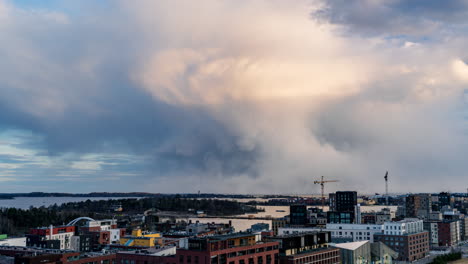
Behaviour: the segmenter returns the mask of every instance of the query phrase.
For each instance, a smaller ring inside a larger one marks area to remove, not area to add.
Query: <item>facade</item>
[[[81,253],[68,250],[52,249],[24,248],[26,247],[0,247],[0,255],[14,257],[14,263],[21,264],[45,264],[49,263],[72,264],[87,264],[91,263],[108,264],[115,264],[116,254],[111,252],[99,253],[95,252],[91,253]]]
[[[376,264],[392,264],[394,259],[395,261],[398,257],[398,253],[393,250],[381,242],[374,242],[376,243],[371,243],[371,263]]]
[[[55,227],[51,225],[50,227],[35,228],[30,230],[30,234],[27,238],[26,242],[28,246],[40,241],[51,240],[58,240],[60,245],[59,249],[70,249],[71,245],[71,237],[75,235],[75,226],[61,226]],[[49,243],[42,243],[42,245],[48,246]]]
[[[288,222],[289,221],[285,218],[274,218],[276,219],[272,219],[272,229],[275,235],[278,235],[279,229],[286,226]]]
[[[277,235],[281,236],[286,235],[300,234],[305,233],[307,233],[319,231],[322,229],[315,227],[281,227],[283,228],[279,228],[278,233]]]
[[[279,242],[258,242],[256,235],[247,233],[246,234],[238,233],[237,234],[218,236],[214,236],[199,238],[189,238],[186,247],[177,249],[176,260],[176,264],[275,264],[278,257]]]
[[[438,196],[438,202],[439,208],[442,208],[444,206],[450,206],[452,205],[451,201],[451,197],[450,193],[446,192],[440,192]]]
[[[344,212],[328,211],[327,214],[327,223],[335,223],[352,224],[354,221],[354,212]]]
[[[346,243],[332,244],[333,247],[340,249],[341,255],[341,264],[358,264],[371,263],[371,249],[369,241],[360,241],[358,242],[352,242]]]
[[[88,252],[92,251],[93,247],[92,240],[92,235],[80,235],[76,236],[72,236],[71,239],[71,247],[69,247],[73,250],[81,252]]]
[[[313,264],[337,264],[341,263],[341,257],[340,250],[336,248],[329,247],[327,248],[321,249],[303,253],[293,255],[285,256],[284,257],[280,256],[280,264],[300,264],[304,263]]]
[[[429,250],[429,242],[430,240],[428,231],[424,231],[423,226],[423,221],[418,219],[406,219],[396,222],[388,222],[384,224],[384,232],[375,234],[373,239],[377,242],[381,242],[383,243],[398,253],[398,260],[403,261],[412,261],[424,258]]]
[[[458,244],[460,240],[460,236],[459,221],[441,221],[437,223],[438,225],[438,245],[447,247],[448,246],[453,246]]]
[[[332,240],[334,242],[354,242],[358,241],[369,240],[370,242],[374,242],[374,234],[382,232],[382,225],[370,224],[326,224],[326,230],[331,232]]]
[[[355,207],[357,204],[357,192],[355,191],[339,191],[335,193],[336,205],[336,211],[339,212],[353,212],[355,211]]]
[[[307,218],[307,206],[305,205],[291,205],[290,208],[290,225],[295,226],[303,226],[307,224],[308,223]]]
[[[430,194],[415,194],[413,195],[408,195],[406,198],[405,204],[406,210],[406,217],[411,218],[416,218],[429,219],[430,214],[432,210],[432,199]]]
[[[428,231],[429,233],[429,241],[430,247],[435,247],[439,246],[439,240],[438,221],[425,221],[423,225],[424,225],[424,230]]]
[[[311,263],[336,264],[340,263],[340,253],[338,249],[328,247],[327,243],[331,241],[331,237],[330,232],[322,231],[314,231],[312,232],[279,236],[273,237],[266,237],[264,241],[274,241],[279,242],[280,247],[279,250],[279,264],[294,264]]]
[[[123,245],[127,246],[146,247],[153,247],[157,244],[157,240],[162,237],[160,233],[144,233],[139,229],[137,229],[132,231],[132,235],[131,236],[127,236],[120,238],[120,244]]]
[[[361,218],[356,222],[356,217],[358,214],[360,218],[360,211],[357,207],[357,192],[353,191],[340,191],[329,195],[330,209],[327,213],[327,223],[356,223],[361,221]]]

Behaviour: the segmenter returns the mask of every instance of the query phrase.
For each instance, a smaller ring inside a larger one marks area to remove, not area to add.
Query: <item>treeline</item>
[[[28,232],[29,228],[47,226],[51,224],[56,225],[61,225],[66,224],[70,221],[80,216],[79,214],[72,212],[62,212],[48,208],[43,207],[39,208],[31,208],[27,210],[12,208],[0,208],[0,234],[21,235]],[[91,212],[90,215],[94,215]]]
[[[120,193],[122,192],[103,192],[81,193],[60,193],[33,192],[29,193],[6,193],[0,194],[0,199],[12,199],[15,197],[140,197],[177,197],[175,196],[186,198],[256,198],[252,195],[230,194],[215,194],[211,193],[191,194],[190,193],[184,194],[162,194],[158,193],[136,192]]]
[[[450,261],[454,261],[462,258],[462,253],[460,252],[453,252],[455,253],[451,253],[438,256],[429,264],[445,264],[449,262]]]
[[[261,210],[256,208],[257,207],[235,201],[211,199],[188,199],[178,195],[174,196],[152,198],[130,199],[106,200],[98,200],[94,201],[88,200],[80,202],[72,202],[63,204],[59,206],[55,205],[50,208],[62,211],[67,211],[84,212],[89,211],[97,213],[108,213],[119,206],[127,213],[135,213],[142,212],[149,209],[154,209],[162,211],[187,212],[191,209],[204,211],[206,214],[213,215],[234,215],[246,213],[254,213]]]
[[[235,201],[208,199],[189,199],[178,196],[172,196],[170,197],[158,197],[135,199],[102,200],[94,201],[88,200],[80,202],[72,202],[59,205],[54,205],[47,207],[31,208],[27,210],[12,208],[0,208],[0,234],[4,233],[12,235],[20,235],[28,232],[29,228],[39,227],[53,225],[63,225],[76,218],[82,216],[87,216],[96,219],[112,218],[115,214],[133,214],[142,213],[149,209],[164,211],[182,212],[186,213],[191,209],[194,211],[200,210],[210,215],[234,215],[261,211],[253,206],[246,205]],[[113,212],[119,207],[123,208],[123,212]]]

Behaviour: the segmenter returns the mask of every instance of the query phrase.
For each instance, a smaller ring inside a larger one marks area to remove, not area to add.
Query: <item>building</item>
[[[299,204],[297,205],[291,205],[290,208],[290,225],[293,226],[303,226],[307,224],[308,223],[307,218],[308,213],[307,210],[307,206],[305,205]]]
[[[445,206],[452,206],[451,197],[450,193],[446,192],[440,192],[438,196],[438,204],[439,208],[441,208]]]
[[[394,259],[395,261],[398,257],[398,253],[387,246],[381,242],[374,242],[376,243],[371,243],[371,263],[376,264],[392,264]]]
[[[415,194],[413,195],[409,195],[407,196],[405,201],[406,213],[406,217],[411,218],[416,218],[429,219],[430,214],[432,210],[432,199],[430,194]]]
[[[94,220],[90,220],[86,221],[84,225],[79,227],[79,235],[91,235],[92,239],[93,249],[99,249],[103,245],[107,245],[119,243],[121,237],[125,236],[126,229],[122,228],[117,228],[117,219]]]
[[[14,257],[14,263],[19,264],[45,264],[49,263],[72,264],[86,264],[90,263],[111,264],[115,264],[116,254],[113,252],[92,252],[82,253],[69,250],[51,249],[44,249],[20,247],[10,247],[0,246],[0,255]]]
[[[161,238],[161,234],[159,233],[143,233],[140,228],[132,231],[132,235],[130,236],[125,236],[121,238],[120,239],[120,244],[123,245],[127,246],[146,247],[153,247],[157,244],[157,240]]]
[[[189,238],[185,246],[182,248],[177,249],[176,260],[176,264],[272,264],[276,263],[279,251],[279,242],[260,242],[260,235],[248,233],[237,233],[235,234],[216,236],[211,236],[200,238]]]
[[[72,236],[71,238],[71,242],[70,249],[81,252],[89,252],[93,250],[93,236],[88,234],[89,235],[80,235]]]
[[[325,226],[327,222],[327,218],[326,213],[323,212],[323,210],[316,207],[311,207],[313,208],[308,208],[308,213],[309,225],[312,226]]]
[[[439,245],[439,239],[438,222],[441,220],[436,221],[433,220],[429,221],[424,221],[423,225],[424,229],[425,230],[429,232],[429,243],[430,247],[438,247]]]
[[[165,247],[157,249],[155,248],[151,248],[138,250],[128,251],[119,251],[116,256],[116,263],[119,264],[178,264],[178,259],[176,255],[176,247],[172,246],[173,247]]]
[[[341,255],[341,264],[358,264],[371,263],[371,249],[369,241],[360,241],[358,242],[340,243],[330,245],[336,248],[340,249]]]
[[[322,230],[321,229],[316,227],[281,227],[283,228],[279,228],[277,236],[278,235],[280,236],[285,235],[297,234],[308,233],[318,231]]]
[[[286,218],[276,218],[272,219],[272,229],[275,235],[278,235],[279,228],[285,227],[288,223],[288,219]]]
[[[357,192],[355,191],[339,191],[335,193],[336,205],[336,211],[339,212],[353,212],[355,211],[355,207],[357,204]]]
[[[418,219],[406,219],[396,222],[390,222],[384,223],[383,233],[376,233],[374,236],[374,241],[383,243],[398,253],[398,260],[403,261],[412,261],[424,258],[429,250],[429,232],[423,230],[423,221]]]
[[[112,229],[117,229],[117,220],[115,219],[107,219],[103,220],[90,220],[86,221],[84,225],[80,227],[80,231],[87,233],[87,232],[104,231],[109,231]]]
[[[367,240],[374,243],[374,234],[382,232],[383,226],[374,224],[335,224],[331,223],[326,225],[326,230],[331,232],[332,241],[337,243],[362,241]]]
[[[335,223],[352,224],[354,221],[354,212],[344,212],[328,211],[327,214],[327,223]]]
[[[55,227],[51,225],[50,227],[44,227],[31,229],[29,235],[27,235],[26,244],[28,246],[36,246],[41,247],[52,248],[56,248],[56,244],[52,242],[46,242],[48,241],[52,241],[56,240],[59,241],[59,249],[70,249],[71,245],[71,237],[75,235],[75,226],[59,226]]]
[[[338,249],[329,247],[328,244],[331,240],[330,232],[322,231],[314,231],[312,232],[279,236],[273,237],[266,237],[263,241],[274,241],[279,242],[280,247],[279,250],[279,263],[282,264],[317,263],[328,264],[336,264],[340,263],[340,252]]]
[[[354,223],[356,219],[356,215],[360,213],[360,209],[356,208],[357,204],[357,192],[353,191],[339,191],[334,194],[330,194],[329,197],[330,205],[330,209],[327,213],[327,223]],[[360,222],[361,220],[357,221]]]
[[[438,245],[441,246],[447,247],[457,245],[460,241],[460,230],[459,221],[451,220],[453,221],[447,220],[443,220],[445,221],[440,221],[436,224],[438,224]]]

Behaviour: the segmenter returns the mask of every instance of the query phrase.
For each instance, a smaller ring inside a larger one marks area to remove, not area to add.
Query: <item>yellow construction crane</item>
[[[324,210],[325,201],[324,190],[324,184],[330,182],[338,182],[338,180],[324,180],[324,176],[321,176],[321,180],[317,181],[318,180],[314,181],[314,184],[319,184],[321,185],[321,189],[322,205],[322,210]]]

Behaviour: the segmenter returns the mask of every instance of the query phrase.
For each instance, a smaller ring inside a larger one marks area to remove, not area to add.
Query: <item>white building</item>
[[[370,240],[368,241],[374,242],[374,234],[382,232],[382,225],[372,224],[338,224],[333,223],[333,224],[326,224],[326,230],[331,232],[332,239],[339,239],[353,241],[351,242]]]
[[[310,232],[323,230],[324,229],[313,227],[282,227],[278,228],[278,235],[284,235],[295,234],[306,233]]]
[[[406,219],[396,222],[385,222],[383,226],[383,230],[385,235],[402,235],[416,233],[424,231],[423,220],[421,220],[414,218],[406,218]]]

